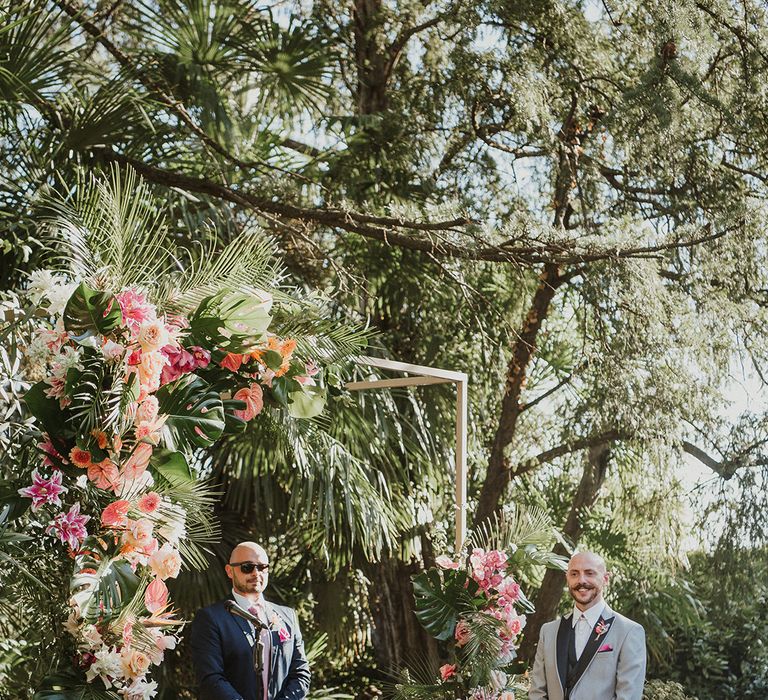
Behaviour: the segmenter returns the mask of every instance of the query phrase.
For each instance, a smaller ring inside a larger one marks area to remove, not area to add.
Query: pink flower
[[[451,560],[447,555],[441,555],[436,558],[435,563],[441,568],[447,570],[456,570],[459,568],[459,564]]]
[[[138,520],[127,520],[127,528],[123,535],[123,542],[133,549],[147,551],[149,550],[154,551],[152,544],[153,539],[152,535],[153,529],[153,522],[145,517]]]
[[[246,402],[246,408],[242,410],[235,410],[234,415],[246,422],[251,420],[263,410],[263,390],[259,384],[253,383],[250,387],[241,389],[232,397],[237,400]]]
[[[150,491],[140,497],[137,503],[138,510],[148,514],[154,512],[159,507],[161,500],[160,495],[154,491]]]
[[[278,630],[279,640],[282,644],[283,643],[289,639],[290,639],[290,634],[286,628],[282,627]]]
[[[54,459],[58,461],[64,461],[61,454],[54,447],[52,442],[48,436],[44,434],[45,440],[37,445],[37,446],[45,456],[43,457],[42,464],[43,467],[48,466],[56,466]]]
[[[63,544],[68,544],[72,550],[77,550],[81,542],[88,534],[84,524],[90,520],[90,516],[80,515],[80,503],[75,503],[67,513],[62,513],[55,517],[46,529],[46,534],[55,534]]]
[[[141,360],[138,366],[139,379],[142,392],[144,396],[155,391],[159,388],[160,384],[161,373],[167,362],[166,357],[158,350],[153,352],[142,352],[141,356]]]
[[[145,606],[150,613],[155,613],[166,607],[168,596],[168,589],[162,580],[156,577],[149,585],[145,592]]]
[[[181,558],[178,551],[166,542],[163,546],[151,555],[149,559],[149,565],[156,576],[163,580],[170,578],[176,578],[179,574],[181,563]]]
[[[166,357],[167,363],[162,372],[160,382],[164,385],[177,379],[184,374],[192,372],[198,367],[197,362],[194,355],[182,347],[165,346],[162,350],[163,355]]]
[[[125,676],[132,679],[144,676],[148,670],[151,662],[149,656],[144,652],[133,649],[129,646],[126,646],[121,649],[120,656],[122,669]]]
[[[129,328],[133,333],[137,332],[140,325],[155,318],[155,309],[148,303],[144,294],[134,289],[127,289],[115,295],[121,310],[123,319],[123,325]]]
[[[456,627],[454,636],[456,641],[456,645],[460,647],[464,646],[469,640],[471,636],[471,632],[468,624],[464,620],[460,620]]]
[[[477,582],[481,589],[488,593],[490,588],[495,588],[500,585],[503,579],[502,573],[506,568],[507,555],[503,552],[498,550],[492,550],[486,553],[482,548],[474,548],[470,557],[470,563],[472,571],[472,577]]]
[[[108,490],[114,490],[118,488],[120,484],[120,477],[118,467],[108,458],[98,463],[91,463],[88,467],[88,479],[95,484],[97,488]]]
[[[603,652],[608,652],[613,651],[613,647],[610,644],[606,643],[607,644],[603,644],[598,650],[598,653]]]
[[[446,681],[456,675],[456,664],[446,664],[441,666],[439,670],[442,681]]]
[[[154,396],[147,396],[139,406],[136,412],[135,421],[138,423],[152,422],[158,416],[159,404],[157,398]]]
[[[519,600],[521,590],[519,584],[515,582],[512,577],[505,577],[497,589],[500,595],[499,604],[503,607],[507,607],[512,605]]]
[[[219,363],[221,366],[234,372],[239,371],[244,359],[249,356],[232,353],[228,353]]]
[[[203,348],[198,346],[191,346],[189,349],[193,356],[196,364],[196,368],[201,369],[205,369],[210,362],[210,352]]]
[[[32,486],[27,487],[17,490],[20,495],[32,499],[32,510],[35,511],[45,504],[52,504],[57,506],[61,506],[60,494],[67,492],[67,488],[62,486],[62,473],[58,470],[54,470],[49,480],[40,475],[36,468],[32,473]]]
[[[111,503],[105,507],[102,513],[101,518],[102,525],[109,528],[118,527],[124,527],[127,523],[127,514],[131,506],[130,502],[126,500],[119,500]]]
[[[121,474],[122,478],[131,481],[138,478],[145,472],[153,451],[153,446],[148,443],[139,443],[129,458],[122,467]]]

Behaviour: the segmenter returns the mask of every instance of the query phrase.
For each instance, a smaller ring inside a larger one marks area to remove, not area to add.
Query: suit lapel
[[[561,687],[564,691],[566,684],[567,663],[568,649],[568,645],[571,623],[571,614],[561,618],[556,640],[556,655],[558,675],[561,685]]]
[[[588,641],[574,669],[570,685],[571,689],[575,687],[579,680],[589,667],[593,661],[600,644],[604,641],[614,621],[615,616],[611,610],[606,606],[596,625],[593,629]]]

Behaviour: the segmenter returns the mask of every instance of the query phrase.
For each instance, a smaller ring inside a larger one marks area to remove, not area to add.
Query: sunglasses
[[[229,565],[233,567],[240,567],[241,571],[245,574],[249,574],[256,570],[260,572],[268,571],[270,564],[247,562],[241,562],[239,563],[230,563]]]

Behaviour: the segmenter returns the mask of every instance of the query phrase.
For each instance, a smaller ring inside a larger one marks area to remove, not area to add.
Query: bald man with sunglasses
[[[199,610],[192,623],[190,631],[190,645],[198,683],[198,700],[303,700],[309,694],[310,672],[295,610],[266,601],[262,594],[268,583],[269,560],[265,550],[255,542],[242,542],[233,550],[225,570],[232,583],[232,592],[229,598]],[[248,612],[245,616],[238,613],[238,609]]]

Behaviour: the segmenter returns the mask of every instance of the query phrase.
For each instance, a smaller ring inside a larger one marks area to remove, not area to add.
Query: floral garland
[[[26,351],[26,361],[40,379],[24,397],[40,431],[39,462],[18,495],[29,500],[41,537],[56,540],[74,561],[69,617],[64,628],[75,638],[77,670],[86,682],[99,682],[128,700],[153,698],[158,687],[148,674],[178,642],[181,622],[175,618],[166,583],[194,560],[195,544],[188,537],[189,521],[206,517],[206,503],[198,500],[192,508],[179,487],[196,483],[185,456],[243,427],[260,414],[266,404],[283,407],[293,417],[310,417],[322,411],[324,399],[319,366],[312,360],[297,359],[297,341],[270,334],[272,298],[266,293],[221,292],[202,301],[190,316],[163,314],[141,289],[102,290],[47,271],[33,273],[28,297],[48,314],[49,322],[37,328]]]
[[[440,666],[438,682],[413,683],[409,676],[398,687],[398,697],[467,698],[474,700],[514,700],[514,691],[521,689],[513,676],[506,671],[516,656],[520,635],[526,623],[526,616],[518,610],[532,611],[532,606],[524,595],[518,582],[507,571],[510,557],[503,550],[476,548],[468,555],[466,567],[443,554],[436,559],[437,566],[413,578],[416,601],[416,614],[424,627],[438,640],[450,642],[454,661]]]

